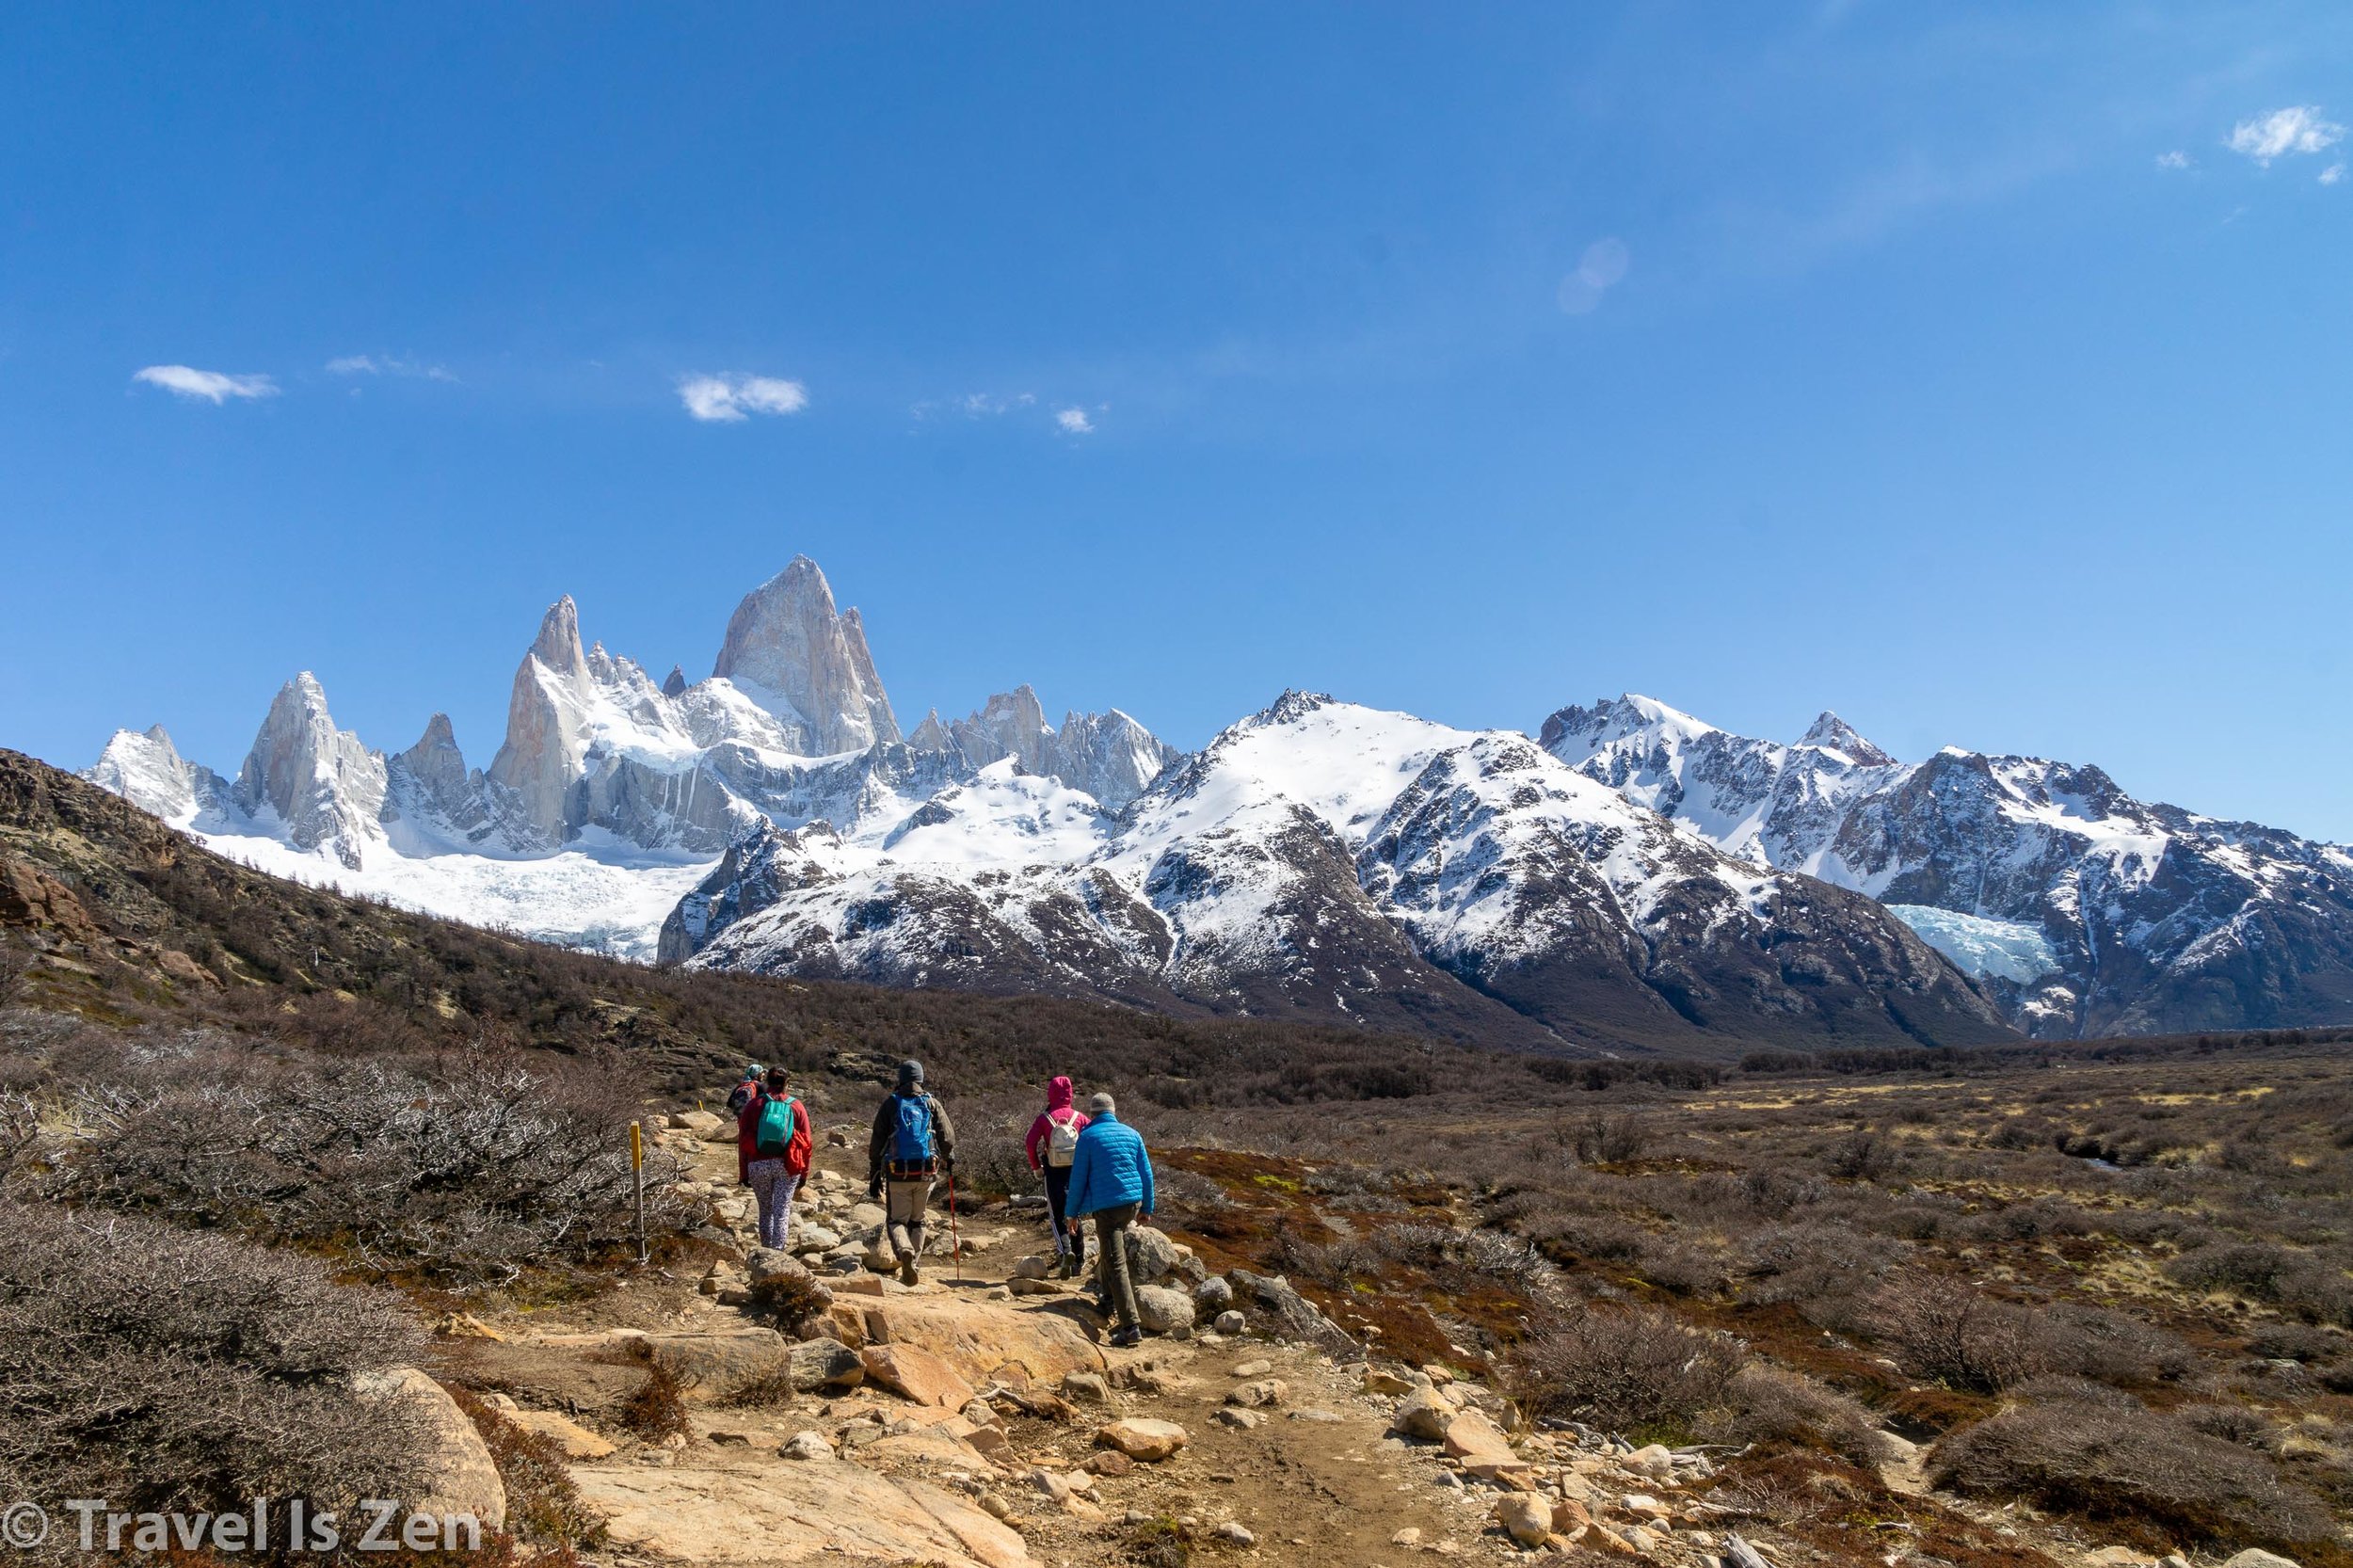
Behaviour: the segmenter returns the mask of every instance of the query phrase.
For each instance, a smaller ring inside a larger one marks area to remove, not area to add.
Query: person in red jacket
[[[760,1089],[751,1096],[738,1115],[739,1180],[752,1189],[758,1203],[760,1245],[778,1251],[787,1247],[792,1198],[809,1168],[813,1148],[813,1132],[807,1107],[787,1094],[787,1073],[779,1067],[769,1069]]]
[[[1034,1120],[1025,1142],[1031,1169],[1044,1176],[1061,1277],[1074,1277],[1084,1265],[1083,1232],[1065,1215],[1064,1207],[1078,1134],[1089,1125],[1090,1117],[1075,1110],[1072,1079],[1060,1075],[1048,1081],[1046,1110]]]

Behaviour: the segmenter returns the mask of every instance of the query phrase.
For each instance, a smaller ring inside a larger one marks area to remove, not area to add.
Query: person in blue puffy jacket
[[[1155,1208],[1154,1177],[1148,1153],[1140,1133],[1117,1120],[1113,1096],[1099,1093],[1092,1097],[1088,1125],[1079,1137],[1064,1208],[1073,1222],[1092,1215],[1096,1241],[1098,1293],[1105,1306],[1116,1311],[1117,1324],[1109,1343],[1124,1349],[1141,1342],[1142,1327],[1125,1244],[1127,1230],[1140,1219],[1150,1219]]]

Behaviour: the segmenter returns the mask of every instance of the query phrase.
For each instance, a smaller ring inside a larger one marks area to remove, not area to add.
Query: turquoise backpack
[[[762,1103],[755,1132],[755,1150],[763,1155],[782,1155],[786,1153],[792,1139],[795,1128],[794,1110],[797,1101],[790,1096],[780,1099],[770,1097]]]

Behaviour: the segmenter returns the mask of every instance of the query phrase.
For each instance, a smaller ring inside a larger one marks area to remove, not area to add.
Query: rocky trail
[[[994,1568],[1268,1560],[1309,1568],[1395,1568],[1432,1558],[1500,1562],[1544,1553],[1696,1567],[1789,1568],[1819,1558],[1757,1523],[1705,1451],[1641,1448],[1600,1432],[1519,1432],[1514,1409],[1484,1386],[1369,1355],[1278,1278],[1209,1274],[1185,1247],[1147,1228],[1132,1249],[1153,1334],[1133,1350],[1112,1349],[1084,1282],[1051,1280],[1040,1209],[1000,1203],[962,1217],[960,1258],[936,1209],[932,1256],[914,1288],[880,1272],[879,1208],[865,1202],[852,1128],[827,1132],[795,1213],[792,1256],[756,1247],[749,1194],[735,1185],[731,1126],[689,1111],[658,1132],[735,1234],[736,1246],[705,1272],[655,1267],[587,1304],[455,1317],[442,1324],[443,1377],[563,1448],[579,1496],[606,1532],[589,1559],[620,1567],[845,1560]],[[1990,1519],[2014,1544],[2005,1562],[2155,1562],[2134,1552],[2034,1551],[2017,1530]],[[1891,1487],[1916,1496],[1926,1491],[1916,1456],[1891,1459]]]

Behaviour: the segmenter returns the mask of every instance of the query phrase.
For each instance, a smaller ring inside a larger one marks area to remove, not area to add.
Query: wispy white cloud
[[[2163,170],[2182,170],[2191,167],[2191,160],[2184,151],[2174,150],[2158,154],[2155,160],[2156,167]]]
[[[1623,240],[1609,235],[1587,246],[1577,269],[1562,279],[1555,296],[1562,312],[1581,315],[1598,308],[1607,290],[1624,279],[1630,267],[1630,252]]]
[[[1072,407],[1059,409],[1055,415],[1056,425],[1065,434],[1081,435],[1094,433],[1096,427],[1087,411],[1080,408]]]
[[[681,403],[692,417],[702,422],[734,423],[744,421],[750,414],[787,415],[799,412],[808,406],[805,385],[793,380],[729,373],[715,375],[697,374],[682,376],[677,385]]]
[[[197,369],[184,365],[171,364],[147,366],[134,373],[133,380],[159,387],[184,398],[207,401],[216,406],[231,398],[255,399],[277,395],[279,389],[271,377],[265,375],[233,375]]]
[[[2223,145],[2266,168],[2275,159],[2285,155],[2320,153],[2344,139],[2345,126],[2325,119],[2317,105],[2288,106],[2236,124]]]
[[[444,367],[398,357],[358,354],[329,359],[324,367],[328,373],[343,376],[382,375],[430,379],[455,383],[458,378]]]
[[[2345,177],[2347,167],[2345,162],[2340,161],[2323,169],[2317,177],[2318,183],[2324,185],[2333,185],[2338,184]]]
[[[1039,401],[1034,393],[1025,392],[1012,394],[974,392],[949,399],[925,399],[911,406],[911,412],[919,419],[955,416],[975,420],[1000,416],[1032,407]]]

